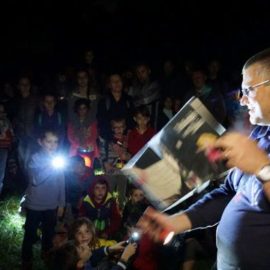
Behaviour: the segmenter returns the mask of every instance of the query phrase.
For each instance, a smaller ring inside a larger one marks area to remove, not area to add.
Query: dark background
[[[1,4],[1,71],[1,76],[16,72],[23,68],[30,68],[53,72],[66,65],[78,63],[82,57],[84,48],[93,48],[100,65],[106,68],[111,65],[117,65],[122,68],[144,58],[153,66],[157,68],[165,57],[172,57],[180,61],[190,58],[206,61],[211,57],[219,57],[227,67],[241,67],[245,59],[259,50],[269,47],[270,41],[270,21],[269,17],[270,5],[269,1],[214,1],[207,1],[191,0],[187,1],[153,0],[80,0],[65,1],[49,0],[45,1],[33,0],[25,1],[8,0],[6,4]]]

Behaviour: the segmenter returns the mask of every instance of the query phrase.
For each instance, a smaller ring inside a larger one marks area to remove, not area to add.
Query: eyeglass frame
[[[255,85],[244,88],[241,88],[240,92],[241,91],[242,96],[246,96],[248,97],[250,93],[251,92],[255,91],[255,89],[265,84],[270,83],[270,80],[265,80],[265,81],[255,84]]]

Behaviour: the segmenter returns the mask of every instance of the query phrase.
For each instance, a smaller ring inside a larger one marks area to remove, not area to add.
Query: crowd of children
[[[159,82],[152,79],[150,67],[144,63],[139,63],[130,79],[119,73],[111,73],[101,85],[90,68],[77,69],[73,90],[69,85],[65,74],[60,74],[53,91],[44,91],[39,95],[29,76],[20,76],[17,86],[19,96],[15,99],[9,91],[0,96],[0,197],[4,186],[4,182],[8,156],[14,148],[21,180],[26,187],[22,206],[26,214],[25,230],[22,246],[22,269],[32,269],[32,248],[37,239],[37,230],[41,229],[42,235],[41,248],[42,256],[46,261],[53,254],[54,269],[93,269],[96,253],[103,256],[113,253],[121,253],[108,269],[125,269],[128,258],[133,257],[128,269],[153,270],[159,269],[160,247],[152,243],[146,236],[142,236],[139,244],[129,244],[125,247],[123,243],[113,242],[126,239],[128,231],[132,231],[134,226],[148,205],[142,190],[132,186],[121,172],[123,167],[177,112],[186,100],[185,93],[179,93],[178,88],[171,89],[173,77],[165,77]],[[196,77],[195,70],[181,83],[187,89],[193,89],[192,94],[202,95],[198,88],[206,89],[224,105],[221,93],[224,89],[214,89],[210,82],[206,87],[205,77]],[[66,156],[66,165],[62,168],[55,165],[52,161],[58,156]],[[64,234],[60,237],[56,225],[61,221],[64,225],[60,231]],[[80,232],[83,240],[83,245],[75,237]],[[110,246],[99,253],[99,246]],[[85,223],[78,225],[78,219]],[[71,229],[77,223],[77,229]],[[107,90],[100,91],[102,87]]]

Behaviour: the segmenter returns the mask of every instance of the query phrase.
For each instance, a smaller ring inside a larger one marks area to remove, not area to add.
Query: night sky
[[[93,48],[97,58],[104,65],[109,65],[113,63],[123,67],[141,59],[147,60],[153,65],[158,65],[165,57],[173,57],[180,61],[186,58],[195,58],[205,62],[209,57],[218,57],[228,66],[241,66],[244,60],[258,50],[268,47],[270,43],[270,21],[269,17],[270,5],[269,1],[227,1],[220,0],[210,5],[208,1],[191,0],[187,1],[155,0],[117,0],[59,1],[55,0],[39,1],[30,0],[24,1],[9,0],[7,4],[1,7],[1,64],[2,74],[19,67],[28,66],[54,70],[64,65],[77,63],[82,55],[82,51],[86,48]]]

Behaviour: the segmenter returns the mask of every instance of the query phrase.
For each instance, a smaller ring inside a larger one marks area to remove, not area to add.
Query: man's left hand
[[[222,149],[222,159],[227,160],[227,167],[236,167],[245,172],[251,174],[257,174],[265,165],[270,164],[270,161],[266,152],[259,148],[256,142],[252,140],[248,137],[239,133],[233,132],[229,132],[223,136],[218,139],[215,144],[215,147]]]

